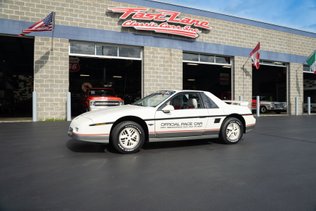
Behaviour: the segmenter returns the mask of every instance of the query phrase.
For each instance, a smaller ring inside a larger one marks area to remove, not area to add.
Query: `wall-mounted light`
[[[189,78],[191,79],[187,79],[187,81],[193,82],[197,80],[195,79]]]
[[[90,75],[86,74],[80,74],[80,77],[90,77]]]
[[[120,79],[122,78],[122,76],[118,76],[114,75],[113,78]]]

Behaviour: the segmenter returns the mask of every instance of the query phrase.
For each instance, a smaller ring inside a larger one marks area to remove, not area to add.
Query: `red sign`
[[[208,21],[202,21],[198,19],[194,19],[186,17],[181,18],[179,17],[181,13],[179,12],[164,10],[155,10],[154,12],[150,12],[148,8],[109,8],[109,10],[115,13],[123,13],[120,17],[121,20],[126,20],[122,23],[122,27],[133,28],[137,30],[148,31],[153,31],[157,33],[171,34],[186,37],[193,38],[197,38],[201,32],[199,29],[203,29],[210,30],[211,28]]]
[[[70,57],[69,62],[70,60],[69,64],[70,62],[69,67],[69,71],[72,72],[78,72],[80,71],[80,67],[79,60],[80,62],[79,58],[75,57]]]

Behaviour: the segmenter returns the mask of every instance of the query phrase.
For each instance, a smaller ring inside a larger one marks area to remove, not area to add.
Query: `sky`
[[[159,1],[194,8],[240,17],[263,22],[297,29],[316,33],[316,0],[223,0],[225,1],[219,0],[157,0]]]

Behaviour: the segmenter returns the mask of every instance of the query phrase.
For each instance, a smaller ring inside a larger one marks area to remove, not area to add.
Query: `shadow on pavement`
[[[174,148],[191,147],[205,145],[216,144],[220,144],[220,141],[216,139],[213,140],[209,139],[204,139],[200,140],[195,140],[177,141],[173,141],[159,142],[145,143],[143,147],[143,149],[148,150],[158,149],[169,148]]]
[[[66,145],[68,149],[74,152],[89,152],[104,153],[107,148],[110,148],[107,145],[99,143],[81,142],[82,141],[73,140],[71,139],[67,141]]]
[[[149,143],[145,143],[142,148],[142,149],[147,150],[166,149],[171,148],[181,148],[199,146],[204,145],[219,144],[223,144],[217,139],[203,139],[201,140],[193,140],[177,141],[155,142]],[[89,153],[93,152],[98,153],[103,153],[106,151],[117,153],[110,144],[95,143],[79,141],[71,139],[67,141],[66,145],[68,149],[74,152],[85,152]]]

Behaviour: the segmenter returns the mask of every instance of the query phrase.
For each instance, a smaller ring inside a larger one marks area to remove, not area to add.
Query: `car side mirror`
[[[173,106],[171,105],[167,105],[161,110],[165,113],[169,113],[174,110],[175,110]]]

